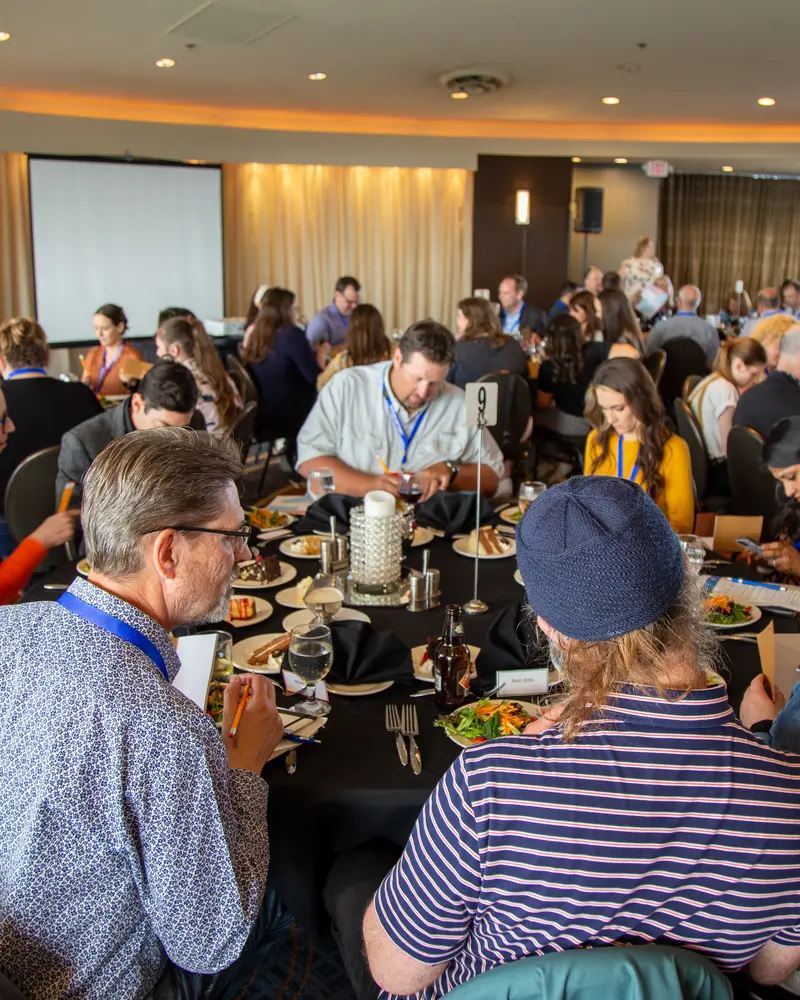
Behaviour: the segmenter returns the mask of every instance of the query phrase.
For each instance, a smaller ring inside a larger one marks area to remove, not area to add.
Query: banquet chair
[[[693,374],[686,377],[683,384],[682,391],[682,398],[687,401],[692,392],[703,379],[703,376],[697,374]]]
[[[56,501],[55,494],[60,446],[53,446],[34,453],[22,461],[13,472],[7,484],[4,503],[5,517],[11,537],[18,543],[28,536],[48,517],[56,513]],[[40,565],[40,569],[50,569],[67,561],[66,549],[62,546],[50,550]]]
[[[25,996],[4,973],[0,970],[0,1000],[26,1000]]]
[[[500,370],[483,375],[478,381],[482,383],[494,383],[498,385],[498,418],[496,426],[488,428],[503,454],[504,460],[512,463],[512,474],[521,467],[528,450],[527,445],[523,440],[532,414],[532,404],[530,390],[526,381],[521,376]]]
[[[246,403],[231,426],[231,435],[240,447],[243,462],[253,442],[255,425],[258,413],[258,406],[256,402],[251,401]]]
[[[662,377],[666,361],[666,353],[661,349],[657,349],[643,359],[643,364],[653,379],[654,383],[658,386]]]
[[[764,516],[764,535],[768,534],[770,524],[779,508],[778,492],[780,487],[764,465],[761,456],[763,439],[757,431],[748,427],[734,426],[729,433],[727,444],[728,474],[731,488],[733,513],[744,516]]]
[[[734,994],[730,982],[709,959],[695,952],[671,946],[655,945],[635,945],[620,947],[579,948],[521,959],[499,966],[468,981],[446,995],[454,1000],[541,1000],[557,997],[561,1000],[582,1000],[608,998],[615,1000],[649,1000],[654,997],[675,1000],[731,1000]]]
[[[666,358],[663,373],[658,387],[668,413],[674,420],[674,401],[682,395],[684,383],[687,377],[694,375],[705,377],[708,373],[708,363],[705,353],[698,343],[688,338],[676,338],[665,343],[663,348]]]
[[[244,403],[254,402],[258,405],[259,399],[258,392],[255,384],[250,374],[237,357],[231,353],[226,356],[226,368],[238,390]]]
[[[707,496],[709,475],[709,460],[702,432],[692,411],[684,399],[679,398],[674,401],[675,417],[679,436],[686,442],[689,448],[696,500],[699,509],[706,509],[718,513],[724,513],[730,504],[729,498],[722,496]]]

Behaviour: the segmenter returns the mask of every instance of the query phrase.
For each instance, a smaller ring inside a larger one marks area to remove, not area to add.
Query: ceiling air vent
[[[496,92],[509,84],[509,78],[494,72],[476,69],[456,70],[442,75],[439,79],[440,83],[452,93],[464,93],[470,96],[478,96]]]

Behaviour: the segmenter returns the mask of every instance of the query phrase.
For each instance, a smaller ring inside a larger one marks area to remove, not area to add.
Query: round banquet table
[[[402,848],[428,795],[460,751],[434,723],[436,712],[432,696],[412,700],[418,711],[420,730],[418,741],[424,767],[419,777],[399,762],[393,736],[385,731],[384,716],[386,704],[404,704],[411,692],[429,686],[415,681],[413,686],[396,685],[380,694],[358,698],[330,695],[332,709],[317,746],[298,746],[296,773],[287,775],[283,756],[267,764],[262,774],[269,785],[270,880],[301,926],[314,935],[326,934],[329,923],[321,895],[333,856],[380,836]],[[442,606],[428,612],[412,613],[403,608],[364,608],[376,630],[394,630],[410,648],[425,643],[428,636],[440,633],[446,603],[465,603],[472,595],[472,561],[453,552],[451,539],[433,539],[430,564],[441,571]],[[480,647],[489,625],[501,610],[524,597],[523,588],[513,580],[516,559],[481,560],[479,595],[489,604],[489,613],[464,617],[466,640]],[[738,711],[745,688],[760,669],[757,647],[749,642],[722,642],[724,670],[732,706]],[[274,601],[279,588],[253,591],[268,599],[275,609],[269,619],[249,628],[220,625],[235,636],[233,641],[280,630],[282,619],[292,611]],[[57,599],[59,592],[43,590],[43,583],[68,583],[75,575],[73,565],[52,570],[34,581],[23,600]],[[755,627],[758,631],[774,620],[776,631],[797,631],[796,620],[765,614]],[[317,572],[318,562],[280,557],[297,567],[298,579]],[[407,552],[406,567],[421,569],[422,548]],[[289,707],[299,699],[278,694],[279,706]],[[277,553],[278,540],[263,545],[264,554]],[[746,569],[737,563],[734,575],[748,576]],[[726,567],[719,567],[714,575],[726,575]]]

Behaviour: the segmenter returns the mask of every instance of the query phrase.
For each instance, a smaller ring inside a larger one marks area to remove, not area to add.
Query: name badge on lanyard
[[[427,413],[428,407],[426,406],[419,415],[414,423],[410,433],[407,433],[392,402],[385,380],[384,379],[383,392],[385,400],[399,434],[403,442],[404,448],[403,457],[401,465],[404,467],[406,463],[411,445]]]
[[[623,439],[622,435],[618,435],[618,450],[617,473],[617,478],[627,478],[624,476],[623,461]],[[640,467],[638,463],[638,451],[637,454],[637,458],[629,477],[626,477],[631,481],[635,481],[637,476],[640,471]]]

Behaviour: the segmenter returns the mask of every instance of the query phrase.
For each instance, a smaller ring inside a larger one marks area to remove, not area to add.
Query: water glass
[[[692,534],[682,534],[677,536],[682,549],[686,555],[690,568],[699,573],[702,569],[706,554],[706,550],[700,537]]]
[[[547,487],[545,483],[537,481],[527,481],[520,484],[518,504],[520,511],[524,514],[530,503],[546,491]]]
[[[309,473],[307,480],[307,491],[309,496],[315,501],[319,499],[326,494],[335,493],[335,487],[334,474],[332,469],[323,468],[314,470]]]
[[[333,660],[333,651],[331,631],[328,626],[312,622],[298,626],[291,631],[288,658],[290,669],[308,685],[307,697],[305,701],[293,707],[293,712],[318,718],[330,713],[330,704],[318,701],[316,697],[316,683],[327,676],[331,668]]]

